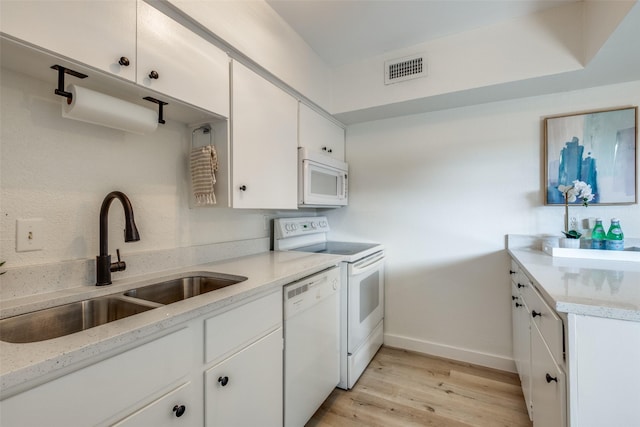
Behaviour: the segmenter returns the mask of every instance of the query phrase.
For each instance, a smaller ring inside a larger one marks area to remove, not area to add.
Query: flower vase
[[[563,237],[564,238],[560,238],[560,242],[559,243],[561,248],[572,248],[579,249],[580,247],[580,239],[578,239]]]

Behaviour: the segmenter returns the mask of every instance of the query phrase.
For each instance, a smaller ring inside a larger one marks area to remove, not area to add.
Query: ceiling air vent
[[[385,84],[390,84],[426,76],[427,69],[426,65],[425,55],[421,54],[385,61]]]

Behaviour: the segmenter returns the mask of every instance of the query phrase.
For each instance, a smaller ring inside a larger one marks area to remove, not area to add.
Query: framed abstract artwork
[[[549,117],[544,119],[545,205],[564,205],[563,194],[556,188],[560,185],[570,185],[575,179],[590,184],[595,197],[589,204],[609,205],[632,204],[637,203],[637,129],[638,107],[626,107],[608,110]]]

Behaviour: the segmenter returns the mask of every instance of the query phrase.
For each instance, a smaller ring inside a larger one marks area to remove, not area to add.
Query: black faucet
[[[117,251],[118,262],[111,263],[111,257],[108,253],[108,213],[111,202],[117,198],[123,205],[125,217],[125,234],[124,238],[125,242],[139,241],[140,237],[137,228],[135,224],[132,205],[127,197],[124,193],[117,191],[113,191],[107,195],[103,201],[100,212],[100,254],[96,258],[96,285],[99,286],[111,284],[111,272],[126,270],[126,262],[120,260],[119,248]]]

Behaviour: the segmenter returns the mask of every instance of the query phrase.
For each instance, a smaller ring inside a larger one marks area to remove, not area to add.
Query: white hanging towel
[[[214,192],[214,185],[216,182],[215,173],[218,169],[217,153],[214,146],[210,145],[200,147],[192,148],[190,158],[190,164],[192,183],[192,190],[195,198],[195,202],[197,206],[206,205],[211,205],[216,204],[216,200]]]

